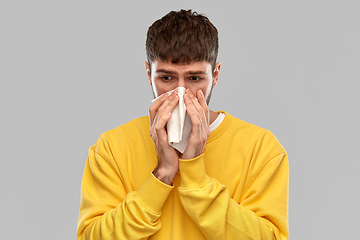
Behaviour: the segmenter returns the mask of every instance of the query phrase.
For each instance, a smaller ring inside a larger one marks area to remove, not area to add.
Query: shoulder
[[[126,145],[132,144],[132,142],[135,142],[142,138],[143,139],[149,137],[148,130],[149,132],[149,120],[148,116],[144,117],[140,117],[132,120],[113,129],[105,132],[100,135],[96,143],[91,147],[96,151],[100,151],[105,150],[109,151],[112,146],[116,146],[118,148],[126,148]]]
[[[253,169],[255,175],[259,173],[265,166],[273,160],[277,161],[279,165],[283,160],[287,161],[287,153],[283,146],[273,133],[268,129],[263,128],[251,123],[249,123],[237,118],[233,117],[232,122],[228,129],[229,134],[226,139],[231,139],[231,144],[234,144],[236,149],[238,149],[245,157],[246,161],[249,166],[249,169]]]
[[[145,132],[143,131],[148,132],[149,128],[149,119],[146,115],[146,117],[142,117],[134,119],[111,130],[105,132],[100,136],[103,138],[109,139],[120,137],[118,136],[126,137],[130,137],[134,135],[135,134],[142,134]]]
[[[214,131],[218,130],[220,130],[214,133],[219,133],[229,135],[241,135],[243,139],[244,137],[249,139],[254,138],[259,134],[263,132],[266,132],[266,129],[260,127],[254,124],[250,123],[247,122],[241,119],[237,118],[233,116],[227,112],[223,111],[220,112],[225,114],[225,117],[219,128]]]
[[[231,135],[237,136],[243,140],[243,142],[247,142],[249,147],[255,149],[271,149],[275,153],[284,153],[285,150],[279,141],[273,133],[268,129],[263,128],[254,124],[250,123],[235,117],[225,112],[227,118],[230,119],[230,123],[227,132]]]

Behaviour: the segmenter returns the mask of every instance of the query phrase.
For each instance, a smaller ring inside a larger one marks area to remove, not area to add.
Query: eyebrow
[[[178,74],[174,71],[162,69],[159,69],[155,72],[157,73],[161,73],[173,75],[177,75]],[[184,74],[191,75],[197,75],[206,74],[206,72],[204,71],[189,71]]]
[[[206,73],[205,71],[189,71],[187,72],[186,73],[186,74],[195,75],[207,74]]]
[[[155,72],[158,73],[162,73],[166,74],[177,75],[177,73],[173,71],[163,69],[159,69]]]

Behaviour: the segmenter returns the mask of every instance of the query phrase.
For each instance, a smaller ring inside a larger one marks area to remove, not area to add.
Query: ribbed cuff
[[[185,160],[180,159],[179,166],[180,175],[181,181],[179,188],[193,188],[205,186],[207,184],[211,181],[211,178],[207,175],[205,171],[204,160],[204,154],[202,154],[197,157],[193,159]]]
[[[142,205],[152,211],[157,212],[161,212],[161,210],[164,204],[173,188],[173,186],[170,186],[165,184],[160,181],[151,173],[139,188],[136,193],[136,198],[140,201]]]

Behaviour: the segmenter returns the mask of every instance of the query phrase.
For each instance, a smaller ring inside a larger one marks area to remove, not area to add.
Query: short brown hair
[[[207,17],[191,10],[181,10],[177,12],[173,11],[170,12],[162,18],[154,22],[149,28],[147,34],[146,47],[146,51],[148,62],[151,68],[151,63],[154,59],[158,59],[162,61],[170,61],[173,63],[189,63],[193,61],[208,61],[214,70],[218,52],[218,32],[216,28]]]

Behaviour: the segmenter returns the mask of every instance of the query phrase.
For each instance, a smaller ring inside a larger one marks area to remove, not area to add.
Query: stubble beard
[[[209,106],[210,101],[213,89],[213,86],[212,86],[209,94],[206,99],[207,106]]]

